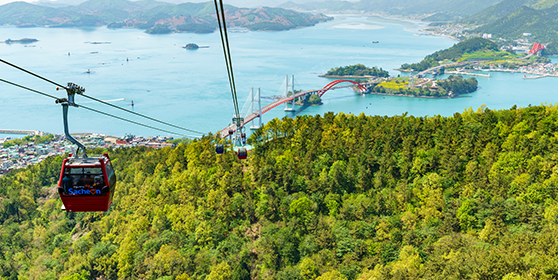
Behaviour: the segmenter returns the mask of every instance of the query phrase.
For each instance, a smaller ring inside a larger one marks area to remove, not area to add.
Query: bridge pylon
[[[285,102],[285,107],[284,111],[292,112],[296,111],[295,106],[295,100],[294,95],[295,97],[294,86],[294,75],[292,75],[292,80],[291,84],[292,90],[291,89],[293,99],[292,100],[292,106],[293,107],[289,108],[289,102]],[[289,86],[289,79],[288,75],[286,75],[286,79],[285,98],[288,98]]]
[[[261,101],[260,88],[258,88],[256,100],[255,99],[254,94],[254,90],[252,87],[251,92],[251,97],[252,101],[251,103],[250,114],[257,114],[257,118],[259,119],[259,124],[257,125],[254,124],[254,120],[251,121],[251,125],[250,128],[251,130],[255,130],[261,127],[262,125],[262,118]],[[255,102],[257,102],[257,111],[253,111],[256,109],[254,105]]]

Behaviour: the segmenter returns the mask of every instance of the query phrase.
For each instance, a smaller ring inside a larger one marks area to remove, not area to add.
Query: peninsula
[[[447,49],[441,50],[426,56],[421,62],[410,64],[403,64],[400,69],[395,69],[404,72],[415,72],[420,77],[431,73],[440,74],[446,72],[455,74],[490,77],[490,74],[476,74],[470,72],[479,71],[487,71],[518,72],[542,76],[558,76],[556,69],[556,65],[552,64],[548,58],[536,54],[540,53],[540,48],[537,52],[535,47],[527,54],[518,54],[511,50],[501,50],[498,45],[490,40],[476,37],[459,43]]]

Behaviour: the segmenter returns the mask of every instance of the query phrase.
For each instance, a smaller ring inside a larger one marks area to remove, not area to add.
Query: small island
[[[37,39],[29,38],[22,38],[24,39],[14,40],[8,39],[4,41],[4,43],[9,44],[17,43],[24,44],[28,44],[38,42],[38,40]]]
[[[200,46],[194,43],[190,43],[186,45],[181,48],[192,50],[196,50],[200,48],[209,48],[209,46]]]
[[[370,68],[362,64],[357,64],[355,65],[351,65],[343,67],[338,67],[332,68],[325,74],[319,77],[332,78],[371,78],[378,77],[382,78],[385,77],[389,77],[389,72],[384,70],[381,68],[374,67]]]
[[[184,49],[188,49],[193,50],[199,49],[199,46],[197,44],[193,43],[190,43],[185,46],[183,46]]]

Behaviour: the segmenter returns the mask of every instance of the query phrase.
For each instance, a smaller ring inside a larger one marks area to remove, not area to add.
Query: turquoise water
[[[10,139],[21,138],[25,137],[27,135],[23,134],[6,134],[0,133],[0,139],[4,139],[8,137],[10,137]]]
[[[87,29],[27,28],[0,27],[0,42],[6,39],[35,38],[40,41],[29,46],[0,44],[0,57],[62,84],[73,82],[86,88],[86,94],[131,109],[130,102],[134,101],[133,111],[198,131],[214,132],[227,126],[231,121],[233,110],[219,34],[184,34],[150,35],[134,29],[109,30],[103,27]],[[261,32],[233,33],[229,35],[239,102],[242,107],[252,87],[261,89],[263,97],[285,93],[281,87],[286,75],[295,75],[295,88],[304,90],[321,88],[332,80],[317,77],[333,67],[359,63],[369,66],[378,66],[390,71],[393,76],[399,74],[394,69],[405,63],[419,62],[426,54],[454,45],[455,41],[445,37],[417,36],[422,23],[355,16],[340,16],[334,21],[323,23],[313,27],[281,32]],[[350,89],[331,91],[324,96],[324,105],[305,109],[302,114],[322,114],[328,111],[392,116],[407,113],[418,116],[441,114],[447,116],[470,107],[476,108],[484,104],[496,109],[556,102],[556,79],[522,80],[522,74],[493,73],[491,78],[478,78],[481,89],[466,98],[444,99],[428,99],[355,95]],[[63,133],[61,108],[53,100],[0,82],[0,128],[38,130],[56,133]],[[121,136],[127,133],[138,135],[169,135],[162,132],[124,122],[78,108],[70,108],[70,126],[72,132],[93,132]],[[62,98],[66,93],[55,90],[55,86],[4,65],[0,65],[0,77]],[[77,103],[144,123],[177,132],[182,132],[96,103],[78,96]],[[281,106],[264,115],[264,123],[272,118],[288,115]],[[180,48],[189,43],[210,47],[193,51]],[[88,44],[93,41],[112,43],[109,44]],[[263,99],[264,105],[272,100]]]

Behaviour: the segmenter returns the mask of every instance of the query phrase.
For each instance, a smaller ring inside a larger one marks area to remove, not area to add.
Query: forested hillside
[[[489,54],[492,56],[502,57],[511,55],[510,53],[499,51],[497,44],[487,39],[477,37],[455,44],[450,48],[438,51],[426,56],[421,62],[410,64],[403,64],[400,69],[412,69],[416,71],[423,71],[429,69],[429,68],[438,66],[440,61],[446,60],[452,62],[456,62],[471,59],[476,59],[478,55],[471,55],[474,54]],[[464,55],[470,55],[467,57]]]
[[[480,12],[462,20],[460,22],[466,23],[483,25],[484,24],[490,23],[506,16],[513,12],[520,7],[526,5],[530,2],[533,2],[533,0],[503,0],[503,1],[483,10]]]
[[[555,279],[558,275],[558,140],[558,106],[517,107],[508,110],[470,109],[449,117],[376,116],[332,114],[271,120],[249,139],[254,147],[246,161],[239,162],[232,151],[216,156],[212,137],[165,149],[127,148],[110,151],[119,179],[114,204],[108,213],[64,213],[54,188],[62,159],[51,158],[36,166],[0,177],[0,274],[3,279],[416,279]]]
[[[476,29],[472,32],[481,33],[488,33],[493,34],[493,36],[505,38],[521,38],[524,33],[531,33],[535,40],[543,43],[547,43],[558,39],[558,11],[558,4],[547,9],[538,10],[524,6],[517,9],[508,15]]]
[[[79,5],[57,8],[50,8],[23,2],[13,2],[0,6],[0,25],[14,25],[20,27],[46,26],[53,27],[77,27],[106,25],[110,28],[121,28],[126,27],[144,29],[149,29],[149,33],[168,33],[177,31],[203,33],[212,33],[217,27],[217,21],[215,17],[215,7],[212,2],[198,3],[184,3],[176,5],[164,2],[146,1],[133,2],[126,0],[89,0]],[[257,9],[238,8],[230,5],[224,5],[229,26],[234,27],[243,27],[253,30],[286,30],[301,27],[312,26],[322,21],[333,19],[321,14],[315,15],[277,8],[271,8],[265,7]]]

